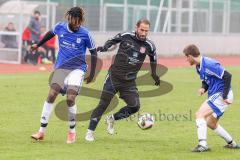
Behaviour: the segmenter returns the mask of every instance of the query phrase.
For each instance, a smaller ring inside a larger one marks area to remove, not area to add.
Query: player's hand
[[[87,84],[93,81],[94,76],[91,76],[91,75],[87,77],[83,80],[86,81]]]
[[[198,95],[201,96],[205,93],[205,89],[204,88],[200,88],[198,91]]]
[[[228,105],[232,103],[227,99],[224,99],[224,102]]]
[[[151,75],[155,82],[156,87],[157,86],[160,86],[160,79],[158,75],[154,74]]]
[[[107,49],[101,46],[97,47],[97,52],[100,52],[98,51],[102,52],[106,52],[107,50]]]
[[[33,44],[32,46],[31,44],[30,51],[32,52],[37,50],[38,48],[37,44]]]

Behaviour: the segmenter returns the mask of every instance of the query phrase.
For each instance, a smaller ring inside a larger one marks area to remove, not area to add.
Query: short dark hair
[[[137,28],[138,26],[139,28],[140,24],[145,23],[143,24],[148,24],[150,27],[150,21],[149,20],[145,18],[142,18],[139,20],[138,21],[136,24]]]
[[[194,57],[198,57],[200,54],[200,52],[197,46],[193,44],[189,44],[191,45],[186,46],[183,51],[183,52],[185,55],[186,56],[192,55]]]
[[[79,19],[80,23],[82,24],[84,21],[85,20],[84,15],[85,14],[83,8],[76,6],[78,7],[74,7],[70,8],[71,9],[67,11],[65,15],[65,16],[69,21],[71,18],[75,18]]]
[[[35,9],[34,14],[38,14],[41,15],[40,12],[41,11],[36,10]]]

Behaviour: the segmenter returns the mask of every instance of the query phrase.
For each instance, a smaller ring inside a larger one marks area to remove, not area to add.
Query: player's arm
[[[155,82],[155,85],[158,86],[160,85],[160,79],[156,72],[157,66],[157,61],[156,54],[152,54],[154,55],[149,55],[150,60],[151,74],[151,75]]]
[[[42,39],[43,40],[39,40],[41,41],[37,44],[33,44],[31,47],[32,52],[33,51],[37,49],[37,48],[41,46],[49,40],[55,36],[55,33],[51,30],[47,32]]]
[[[112,38],[106,41],[104,45],[102,46],[97,47],[97,51],[104,52],[105,52],[112,46],[122,41],[123,35],[122,37],[122,33],[120,33],[118,34]]]
[[[229,103],[227,101],[227,97],[227,96],[229,92],[231,85],[231,80],[232,76],[229,72],[225,70],[222,78],[224,82],[223,96],[223,100],[226,100],[225,102]]]
[[[150,42],[151,45],[150,46],[151,49],[150,54],[148,54],[150,60],[151,74],[152,77],[155,82],[155,85],[158,86],[160,85],[160,80],[159,76],[158,76],[156,71],[157,67],[157,59],[156,48],[154,44],[155,43]]]
[[[97,49],[95,48],[96,49],[89,50],[91,54],[91,70],[89,76],[86,78],[84,79],[88,82],[85,83],[90,83],[93,79],[95,75],[96,66],[97,62]]]
[[[205,81],[202,81],[202,85],[200,89],[198,90],[199,96],[202,96],[205,92],[206,94],[206,90],[207,91],[209,86],[208,85]]]
[[[205,81],[202,81],[202,87],[204,90],[205,93],[207,91],[209,86],[208,85]]]

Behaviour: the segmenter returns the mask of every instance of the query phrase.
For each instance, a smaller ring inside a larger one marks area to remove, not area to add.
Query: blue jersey
[[[224,88],[224,82],[222,78],[225,70],[220,64],[219,62],[213,59],[206,57],[202,56],[201,59],[200,65],[196,66],[197,73],[199,74],[201,80],[206,82],[208,86],[208,97],[209,97],[214,94],[220,92],[222,92]]]
[[[55,66],[54,68],[56,69],[60,68],[64,69],[68,69],[72,70],[77,69],[82,69],[85,73],[87,69],[87,65],[85,60],[86,50],[87,47],[90,50],[95,49],[95,44],[88,30],[85,28],[81,26],[77,32],[73,32],[69,29],[68,24],[69,23],[63,22],[59,22],[54,26],[53,31],[58,37],[58,40],[59,50]]]

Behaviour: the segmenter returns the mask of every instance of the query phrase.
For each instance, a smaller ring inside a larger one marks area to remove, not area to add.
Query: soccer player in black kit
[[[145,59],[146,55],[148,55],[150,59],[151,71],[151,75],[155,82],[155,85],[160,85],[160,81],[159,77],[156,73],[157,59],[156,53],[156,49],[154,43],[147,38],[150,26],[150,22],[146,19],[141,19],[137,22],[136,27],[134,32],[130,32],[120,33],[111,39],[106,42],[103,47],[98,47],[97,50],[101,52],[106,52],[111,46],[120,43],[119,48],[115,57],[114,62],[109,69],[103,88],[98,106],[94,109],[91,115],[90,123],[87,131],[85,139],[88,141],[94,141],[93,133],[96,128],[98,123],[111,101],[114,95],[118,92],[120,93],[120,98],[124,100],[126,104],[126,106],[122,108],[115,114],[111,115],[106,118],[107,130],[110,135],[114,133],[113,123],[118,120],[126,118],[135,113],[139,110],[140,106],[139,96],[135,81],[138,73]]]

